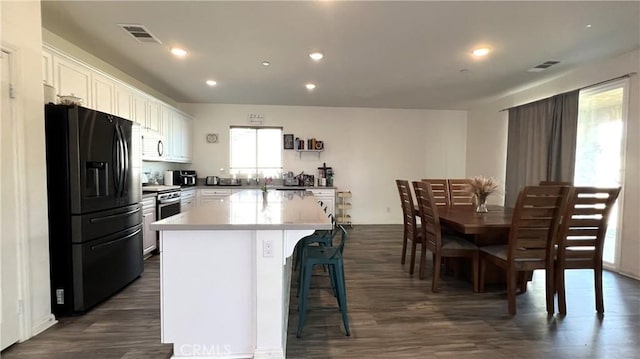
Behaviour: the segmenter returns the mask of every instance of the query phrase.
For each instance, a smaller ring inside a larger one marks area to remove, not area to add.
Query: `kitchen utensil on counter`
[[[205,184],[208,185],[219,185],[220,181],[219,177],[217,176],[207,176],[206,179]]]
[[[140,174],[140,178],[142,185],[149,184],[149,182],[150,172],[143,172]]]

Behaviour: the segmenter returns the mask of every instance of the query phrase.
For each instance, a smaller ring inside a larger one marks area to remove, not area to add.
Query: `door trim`
[[[15,140],[15,147],[14,178],[16,182],[15,199],[16,203],[15,214],[17,219],[15,224],[17,248],[18,284],[18,299],[21,304],[19,316],[19,342],[22,342],[43,331],[57,322],[51,314],[43,316],[41,323],[32,323],[32,307],[30,275],[30,269],[31,263],[30,258],[28,212],[26,158],[24,117],[21,104],[26,100],[22,92],[21,71],[21,53],[18,48],[3,41],[0,45],[0,51],[9,58],[10,73],[9,78],[15,89],[15,95],[9,103],[9,120],[14,123],[12,136]]]

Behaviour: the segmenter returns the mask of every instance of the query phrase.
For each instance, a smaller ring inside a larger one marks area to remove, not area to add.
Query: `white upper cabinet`
[[[58,95],[73,95],[83,99],[83,106],[89,108],[116,115],[137,123],[148,131],[158,132],[157,137],[163,139],[164,149],[164,155],[160,158],[153,159],[172,162],[192,162],[192,119],[173,107],[111,76],[73,59],[55,49],[44,47],[42,58],[42,75],[45,83],[54,86]]]
[[[136,92],[132,95],[133,99],[133,116],[132,120],[137,123],[141,125],[142,127],[146,127],[147,121],[147,108],[148,102],[147,97],[140,93]]]
[[[91,77],[92,78],[93,108],[96,110],[111,114],[115,114],[116,110],[115,92],[115,84],[112,80],[98,73],[93,73]]]
[[[133,121],[133,112],[132,108],[133,102],[133,98],[132,93],[130,89],[120,84],[116,84],[115,88],[116,106],[114,113],[116,115],[123,118],[128,119]]]
[[[172,130],[171,134],[172,150],[172,157],[175,162],[192,162],[192,143],[191,139],[192,127],[191,119],[179,112],[174,112],[172,119]]]
[[[160,104],[157,102],[149,99],[147,108],[148,108],[146,127],[156,132],[160,132],[161,122]]]
[[[53,60],[54,78],[54,86],[58,95],[73,95],[82,99],[83,101],[83,106],[93,108],[91,92],[91,70],[72,60],[57,56],[54,56]]]
[[[181,133],[182,137],[183,158],[184,162],[191,163],[193,158],[193,120],[189,117],[183,115],[183,125]]]
[[[165,151],[166,155],[165,158],[167,161],[174,162],[190,163],[192,160],[192,144],[191,140],[192,134],[192,120],[187,116],[176,110],[163,107],[161,109],[161,128],[160,132],[163,136],[166,142]]]
[[[174,111],[166,106],[160,106],[160,127],[159,131],[161,135],[165,140],[165,146],[164,148],[165,152],[165,156],[167,160],[173,160],[173,141],[171,140],[172,126],[172,118]]]

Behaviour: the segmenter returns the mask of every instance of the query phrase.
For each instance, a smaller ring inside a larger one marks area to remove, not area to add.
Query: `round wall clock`
[[[216,143],[218,140],[218,135],[213,133],[209,133],[211,134],[207,134],[206,139],[208,143]]]

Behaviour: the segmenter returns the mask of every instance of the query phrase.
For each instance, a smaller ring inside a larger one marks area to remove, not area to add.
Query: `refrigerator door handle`
[[[112,170],[114,188],[114,192],[118,197],[120,189],[120,176],[119,151],[119,134],[116,127],[114,130],[114,135],[112,143],[112,159],[113,163]]]
[[[122,191],[123,191],[122,195],[124,196],[124,193],[127,187],[127,179],[129,171],[129,145],[125,139],[124,131],[121,126],[119,126],[121,134],[121,138],[123,146],[123,172]]]
[[[126,176],[126,159],[127,155],[126,146],[124,139],[122,128],[119,124],[116,124],[116,131],[118,135],[118,146],[119,152],[118,150],[119,159],[118,163],[119,171],[119,176],[118,180],[119,186],[119,190],[117,195],[121,197],[124,195]]]
[[[125,216],[130,216],[141,211],[140,207],[132,210],[122,213],[115,214],[106,216],[98,217],[90,219],[90,223],[92,224],[99,223],[104,221],[108,221]]]
[[[142,229],[137,229],[136,231],[123,237],[118,238],[107,242],[95,245],[94,245],[90,247],[91,251],[94,251],[105,247],[110,246],[119,242],[126,240],[135,236],[142,231],[140,230]]]

